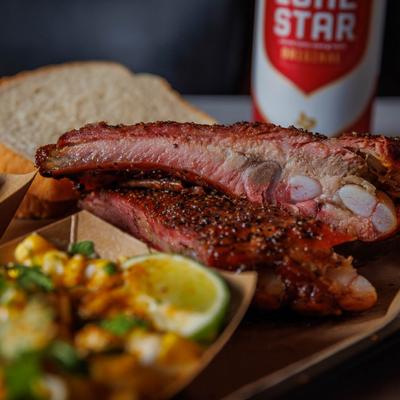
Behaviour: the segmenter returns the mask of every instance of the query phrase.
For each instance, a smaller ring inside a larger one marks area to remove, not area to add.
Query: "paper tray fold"
[[[5,174],[0,174],[0,239],[13,217],[31,184],[37,172],[35,171],[30,173],[21,175]]]

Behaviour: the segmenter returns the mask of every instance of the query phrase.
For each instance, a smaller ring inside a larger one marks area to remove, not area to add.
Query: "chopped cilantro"
[[[6,278],[3,274],[0,274],[0,295],[6,290],[9,285]]]
[[[113,275],[117,272],[117,268],[116,264],[112,262],[108,262],[104,267],[104,271],[105,271],[107,275]]]
[[[39,400],[42,398],[37,390],[39,382],[43,376],[44,371],[42,366],[45,361],[54,361],[67,372],[87,374],[87,365],[85,361],[80,358],[73,346],[61,340],[57,340],[51,343],[47,349],[43,351],[26,352],[21,354],[17,358],[6,364],[3,370],[4,374],[5,385],[7,393],[7,399],[14,400]]]
[[[73,346],[66,342],[61,340],[56,340],[51,344],[47,350],[47,354],[50,358],[54,360],[65,370],[70,372],[81,373],[85,373],[87,368],[84,360],[80,358],[77,352]]]
[[[148,328],[148,323],[142,319],[132,316],[128,316],[120,314],[108,319],[104,320],[100,322],[100,326],[113,334],[118,336],[122,336],[129,332],[132,328],[144,328],[144,329]]]
[[[54,289],[54,285],[50,277],[46,275],[41,271],[39,267],[28,267],[16,264],[12,267],[17,270],[19,274],[17,278],[17,283],[24,289],[29,290],[33,290],[38,288],[47,291],[51,291]]]
[[[73,243],[69,246],[68,252],[73,255],[78,254],[80,254],[90,258],[92,258],[96,257],[96,254],[93,241],[87,241],[84,241]]]
[[[42,375],[40,360],[40,354],[35,352],[21,354],[21,355],[10,363],[4,368],[4,377],[7,390],[7,399],[14,400],[29,400],[27,399],[36,400],[40,399],[40,396],[35,392],[35,388]]]

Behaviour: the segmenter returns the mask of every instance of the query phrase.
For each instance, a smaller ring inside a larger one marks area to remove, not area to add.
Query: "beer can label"
[[[345,130],[367,130],[368,126],[371,102],[375,92],[380,62],[381,40],[385,6],[385,2],[381,0],[259,0],[257,5],[252,88],[256,119],[265,120],[286,126],[292,125],[332,135]]]

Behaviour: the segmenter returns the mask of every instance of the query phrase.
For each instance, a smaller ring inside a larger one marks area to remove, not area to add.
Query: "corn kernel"
[[[89,262],[86,268],[85,274],[88,281],[87,287],[91,289],[96,289],[112,285],[115,281],[113,278],[113,276],[116,271],[116,265],[109,260],[105,259],[94,259]]]
[[[7,272],[7,274],[10,278],[15,279],[19,276],[20,273],[19,270],[15,269],[9,269]]]
[[[166,365],[175,365],[191,363],[196,362],[199,358],[201,354],[201,347],[195,343],[179,336],[174,333],[170,332],[163,335],[158,361]]]
[[[61,276],[64,272],[64,268],[67,263],[69,259],[67,253],[57,250],[51,250],[44,253],[41,266],[44,273],[53,276]]]
[[[52,244],[36,233],[33,233],[25,238],[21,243],[19,243],[15,250],[14,255],[17,262],[26,264],[27,265],[33,265],[33,261],[34,257],[44,253],[49,250],[56,249]]]
[[[68,260],[66,264],[64,269],[63,284],[67,287],[73,287],[79,285],[82,281],[83,277],[83,273],[85,269],[86,264],[86,260],[84,256],[79,254],[76,254]]]
[[[162,334],[158,333],[145,331],[141,329],[134,329],[129,335],[126,342],[126,350],[130,353],[136,356],[141,364],[146,365],[151,365],[158,359],[162,343]]]
[[[75,337],[75,344],[80,354],[85,355],[91,353],[101,352],[111,348],[115,345],[118,341],[112,334],[105,330],[100,327],[93,324],[87,324],[79,331]]]

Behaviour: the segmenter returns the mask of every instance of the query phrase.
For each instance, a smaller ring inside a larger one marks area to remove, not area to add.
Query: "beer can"
[[[294,126],[312,131],[316,131],[332,136],[345,131],[360,131],[365,132],[370,130],[371,108],[376,89],[379,72],[385,10],[385,0],[258,0],[256,8],[255,33],[253,52],[252,94],[254,118],[259,121],[268,121],[284,126]]]

